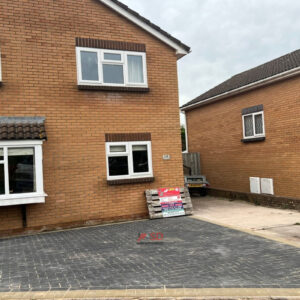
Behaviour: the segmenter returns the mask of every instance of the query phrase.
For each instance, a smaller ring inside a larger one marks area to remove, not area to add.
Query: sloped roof
[[[42,140],[47,139],[45,128],[45,117],[0,117],[0,140]]]
[[[142,26],[146,31],[148,27],[149,27],[156,32],[164,37],[168,40],[172,42],[167,44],[172,45],[173,42],[175,45],[176,44],[179,50],[183,50],[178,52],[180,53],[178,54],[184,55],[189,53],[191,49],[190,48],[190,47],[186,45],[165,31],[161,28],[142,16],[138,13],[130,8],[126,5],[117,0],[99,0],[99,1],[115,10],[118,10],[115,8],[119,8],[118,12],[122,14],[123,16],[128,17],[126,13],[130,14],[133,18],[130,20],[136,23],[138,25],[145,25],[147,26]],[[159,35],[155,35],[159,38],[160,38]],[[141,22],[141,23],[135,21],[137,20]],[[165,41],[166,43],[166,40],[162,40]]]
[[[300,67],[300,49],[275,59],[251,69],[238,74],[234,76],[213,88],[182,106],[181,108],[183,109],[188,106],[196,104],[206,100],[243,87],[280,74],[294,69]]]

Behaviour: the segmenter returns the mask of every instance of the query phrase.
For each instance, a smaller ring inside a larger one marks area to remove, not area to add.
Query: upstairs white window
[[[144,141],[142,142],[112,142],[106,143],[107,169],[107,176],[108,180],[121,179],[141,178],[148,177],[153,177],[152,166],[151,142]]]
[[[264,114],[263,110],[259,112],[248,114],[246,114],[242,116],[243,120],[243,133],[244,139],[254,138],[261,137],[265,137],[264,115]]]
[[[142,52],[124,51],[108,50],[92,48],[76,47],[77,65],[77,70],[78,84],[81,85],[108,86],[139,87],[148,87],[147,79],[146,58],[146,54]]]

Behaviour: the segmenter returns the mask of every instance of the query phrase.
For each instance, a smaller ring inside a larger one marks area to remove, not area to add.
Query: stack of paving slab
[[[162,208],[160,202],[157,189],[153,189],[151,190],[147,190],[145,191],[150,219],[159,219],[164,217],[162,212]],[[185,213],[185,215],[192,215],[193,211],[193,208],[191,198],[189,192],[187,188],[180,188],[180,193]]]

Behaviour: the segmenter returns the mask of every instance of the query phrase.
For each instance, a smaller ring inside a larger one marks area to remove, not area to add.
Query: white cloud
[[[295,0],[186,0],[123,0],[121,1],[188,45],[192,47],[192,53],[178,61],[180,97],[181,105],[230,77],[238,73],[300,48],[300,1]]]

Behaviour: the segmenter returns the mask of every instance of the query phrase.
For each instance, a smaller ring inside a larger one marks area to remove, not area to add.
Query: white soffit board
[[[253,193],[259,194],[261,193],[260,186],[260,178],[258,177],[250,177],[250,192]]]
[[[261,178],[261,192],[265,194],[267,194],[274,195],[273,180],[274,179],[266,178]]]
[[[141,20],[129,12],[118,5],[109,0],[99,0],[100,2],[116,11],[118,13],[134,23],[148,32],[168,45],[176,50],[177,55],[183,56],[189,53],[188,51],[181,47],[173,41]]]

